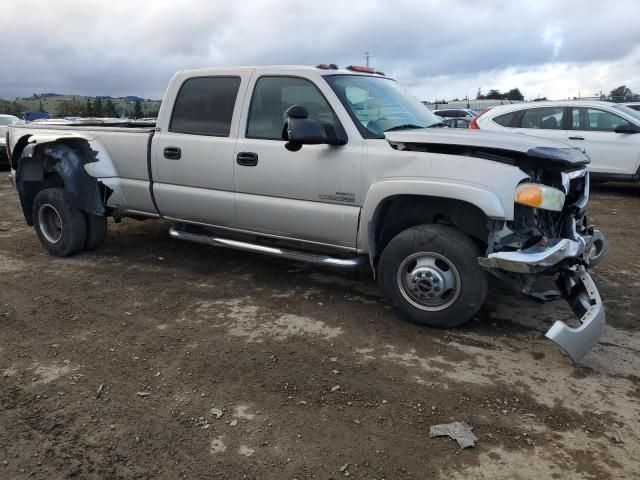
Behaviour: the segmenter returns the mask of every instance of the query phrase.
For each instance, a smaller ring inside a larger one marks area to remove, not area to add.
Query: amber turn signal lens
[[[541,184],[529,183],[525,183],[517,187],[515,194],[515,203],[529,206],[546,210],[559,211],[563,209],[565,201],[565,195],[561,190]]]
[[[535,207],[540,207],[542,203],[542,190],[539,186],[535,185],[527,185],[518,188],[516,192],[515,202],[520,204],[527,205]]]

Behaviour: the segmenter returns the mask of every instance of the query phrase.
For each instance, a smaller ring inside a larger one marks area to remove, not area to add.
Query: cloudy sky
[[[400,81],[419,98],[427,100],[469,96],[474,98],[478,88],[507,90],[518,86],[528,99],[541,95],[557,99],[580,95],[586,96],[624,84],[640,92],[640,0],[605,2],[598,0],[517,0],[386,0],[325,0],[318,2],[275,0],[135,0],[3,0],[0,17],[0,99],[46,92],[71,93],[91,95],[135,95],[160,99],[173,72],[180,69],[231,65],[336,63],[341,66],[364,63],[363,52],[371,51],[372,65]]]

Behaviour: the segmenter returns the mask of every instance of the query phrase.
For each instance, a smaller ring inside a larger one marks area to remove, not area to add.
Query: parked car
[[[51,118],[48,112],[23,112],[23,118],[26,122],[30,122],[38,120],[47,119]]]
[[[475,129],[532,135],[564,142],[584,149],[592,161],[589,166],[593,180],[640,181],[640,113],[622,104],[597,101],[554,101],[498,106],[478,116],[471,123],[470,128]]]
[[[453,108],[451,109],[442,109],[434,110],[433,113],[443,118],[467,118],[471,119],[478,115],[478,112],[472,109],[465,109]]]
[[[622,104],[634,110],[639,111],[640,111],[640,102],[630,102]]]
[[[7,168],[9,165],[9,159],[6,150],[6,137],[8,129],[8,125],[13,124],[22,123],[24,122],[17,117],[12,115],[0,114],[0,168]]]
[[[459,128],[468,129],[472,119],[466,118],[443,118],[442,121],[447,127],[454,128]]]
[[[53,255],[64,256],[98,247],[106,238],[106,217],[161,218],[176,222],[169,232],[173,238],[343,268],[370,266],[387,301],[408,320],[433,327],[454,327],[471,319],[480,309],[487,293],[489,273],[511,283],[514,288],[540,298],[558,298],[535,290],[533,280],[539,276],[557,276],[562,294],[570,301],[582,325],[577,329],[557,320],[546,335],[578,362],[593,347],[604,328],[605,312],[596,287],[586,269],[600,261],[606,253],[606,238],[585,219],[589,188],[588,159],[580,150],[558,142],[530,137],[439,128],[441,121],[393,80],[369,68],[353,66],[343,70],[329,64],[314,67],[256,67],[216,68],[178,72],[170,82],[156,124],[39,125],[11,126],[9,135],[13,177],[27,224],[32,225],[43,247]]]

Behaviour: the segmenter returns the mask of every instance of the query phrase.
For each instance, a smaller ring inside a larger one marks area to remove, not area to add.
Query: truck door
[[[298,151],[286,150],[283,135],[287,109],[294,104],[307,108],[309,116],[327,127],[341,121],[327,99],[332,93],[328,85],[321,85],[322,79],[317,84],[309,79],[261,70],[250,82],[251,99],[245,102],[243,120],[236,149],[235,171],[236,207],[239,223],[243,229],[271,234],[282,237],[351,249],[355,249],[361,200],[359,190],[360,164],[363,154],[363,140],[349,134],[348,144],[342,146],[320,145],[305,145]],[[344,128],[351,127],[343,120]]]
[[[164,121],[155,137],[152,151],[155,156],[154,171],[154,193],[160,214],[168,218],[212,225],[228,226],[236,223],[234,203],[233,172],[234,153],[240,115],[240,109],[250,74],[248,70],[237,73],[209,75],[186,78],[175,82],[174,93],[175,102],[172,109],[164,113]]]

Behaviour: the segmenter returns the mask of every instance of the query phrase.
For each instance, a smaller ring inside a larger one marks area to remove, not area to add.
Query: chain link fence
[[[432,102],[434,103],[427,102],[423,102],[427,108],[431,110],[446,109],[455,109],[459,108],[464,109],[472,109],[479,112],[487,108],[499,105],[510,104],[524,103],[523,101],[501,100],[460,100],[462,101]]]
[[[432,102],[422,101],[430,111],[441,109],[472,109],[479,112],[485,109],[499,105],[534,102],[537,100],[523,101],[501,100],[461,100],[457,101],[452,101]],[[640,102],[640,95],[622,96],[613,96],[601,95],[603,96],[579,97],[575,97],[570,100],[589,100],[604,101],[616,103],[635,102]]]

